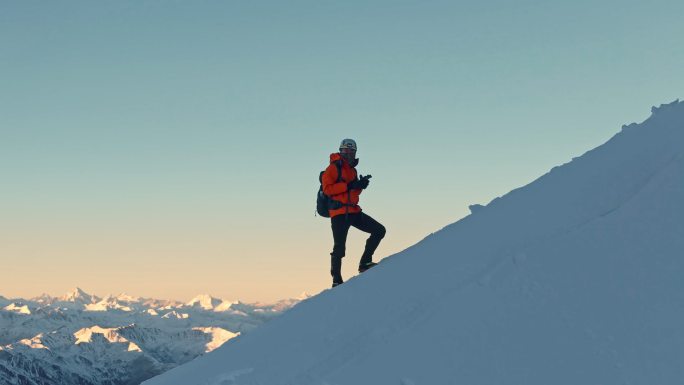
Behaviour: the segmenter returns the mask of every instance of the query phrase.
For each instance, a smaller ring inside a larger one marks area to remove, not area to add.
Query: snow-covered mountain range
[[[145,382],[149,385],[362,385],[465,385],[681,384],[684,378],[684,176],[684,103],[678,101],[652,109],[652,114],[644,123],[627,125],[608,142],[485,205],[472,205],[472,214],[448,226],[402,252],[383,260],[376,268],[304,302],[250,334],[230,340],[219,349]]]
[[[138,384],[144,380],[213,350],[240,334],[248,333],[306,297],[281,301],[271,304],[248,304],[237,301],[228,301],[201,294],[187,303],[175,301],[133,297],[129,295],[98,297],[77,288],[59,298],[46,295],[30,299],[10,299],[0,296],[0,384],[43,385],[69,384],[90,385]]]

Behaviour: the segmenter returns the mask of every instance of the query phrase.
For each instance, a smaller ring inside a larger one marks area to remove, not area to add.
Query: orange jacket
[[[337,209],[329,210],[330,218],[341,214],[350,213],[357,213],[362,211],[358,204],[360,195],[363,190],[359,189],[347,190],[347,184],[357,178],[357,174],[356,169],[341,157],[340,153],[334,153],[330,155],[330,164],[326,169],[322,177],[322,185],[324,194],[339,202],[350,206],[343,206]],[[338,183],[338,174],[336,162],[342,161],[342,180]]]

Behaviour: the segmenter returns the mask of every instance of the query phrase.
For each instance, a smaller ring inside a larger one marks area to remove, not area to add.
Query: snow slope
[[[149,385],[360,384],[388,385],[483,384],[539,385],[584,384],[680,384],[684,376],[684,209],[684,104],[678,101],[652,109],[652,116],[643,123],[626,126],[607,143],[484,206],[474,205],[474,213],[430,236],[360,276],[297,305],[281,317],[250,334],[233,339],[211,353],[145,382]]]

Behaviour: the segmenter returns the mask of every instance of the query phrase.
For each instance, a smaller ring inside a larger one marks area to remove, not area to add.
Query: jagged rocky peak
[[[70,291],[61,297],[60,296],[60,300],[66,302],[71,302],[87,304],[99,301],[98,297],[87,293],[79,287],[76,287]]]

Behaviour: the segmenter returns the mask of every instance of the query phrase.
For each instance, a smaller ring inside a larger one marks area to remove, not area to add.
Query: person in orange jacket
[[[321,178],[323,193],[333,200],[334,204],[329,210],[334,243],[333,250],[331,254],[331,273],[333,280],[332,288],[343,283],[341,272],[342,259],[345,255],[347,234],[351,226],[371,235],[366,242],[365,248],[359,263],[359,272],[363,272],[376,265],[371,259],[386,231],[385,227],[368,215],[364,213],[358,204],[361,192],[368,187],[371,175],[359,177],[355,168],[358,163],[356,156],[357,147],[355,141],[351,139],[345,139],[341,142],[339,152],[330,155],[330,163],[324,172]],[[339,169],[342,175],[337,174]]]

